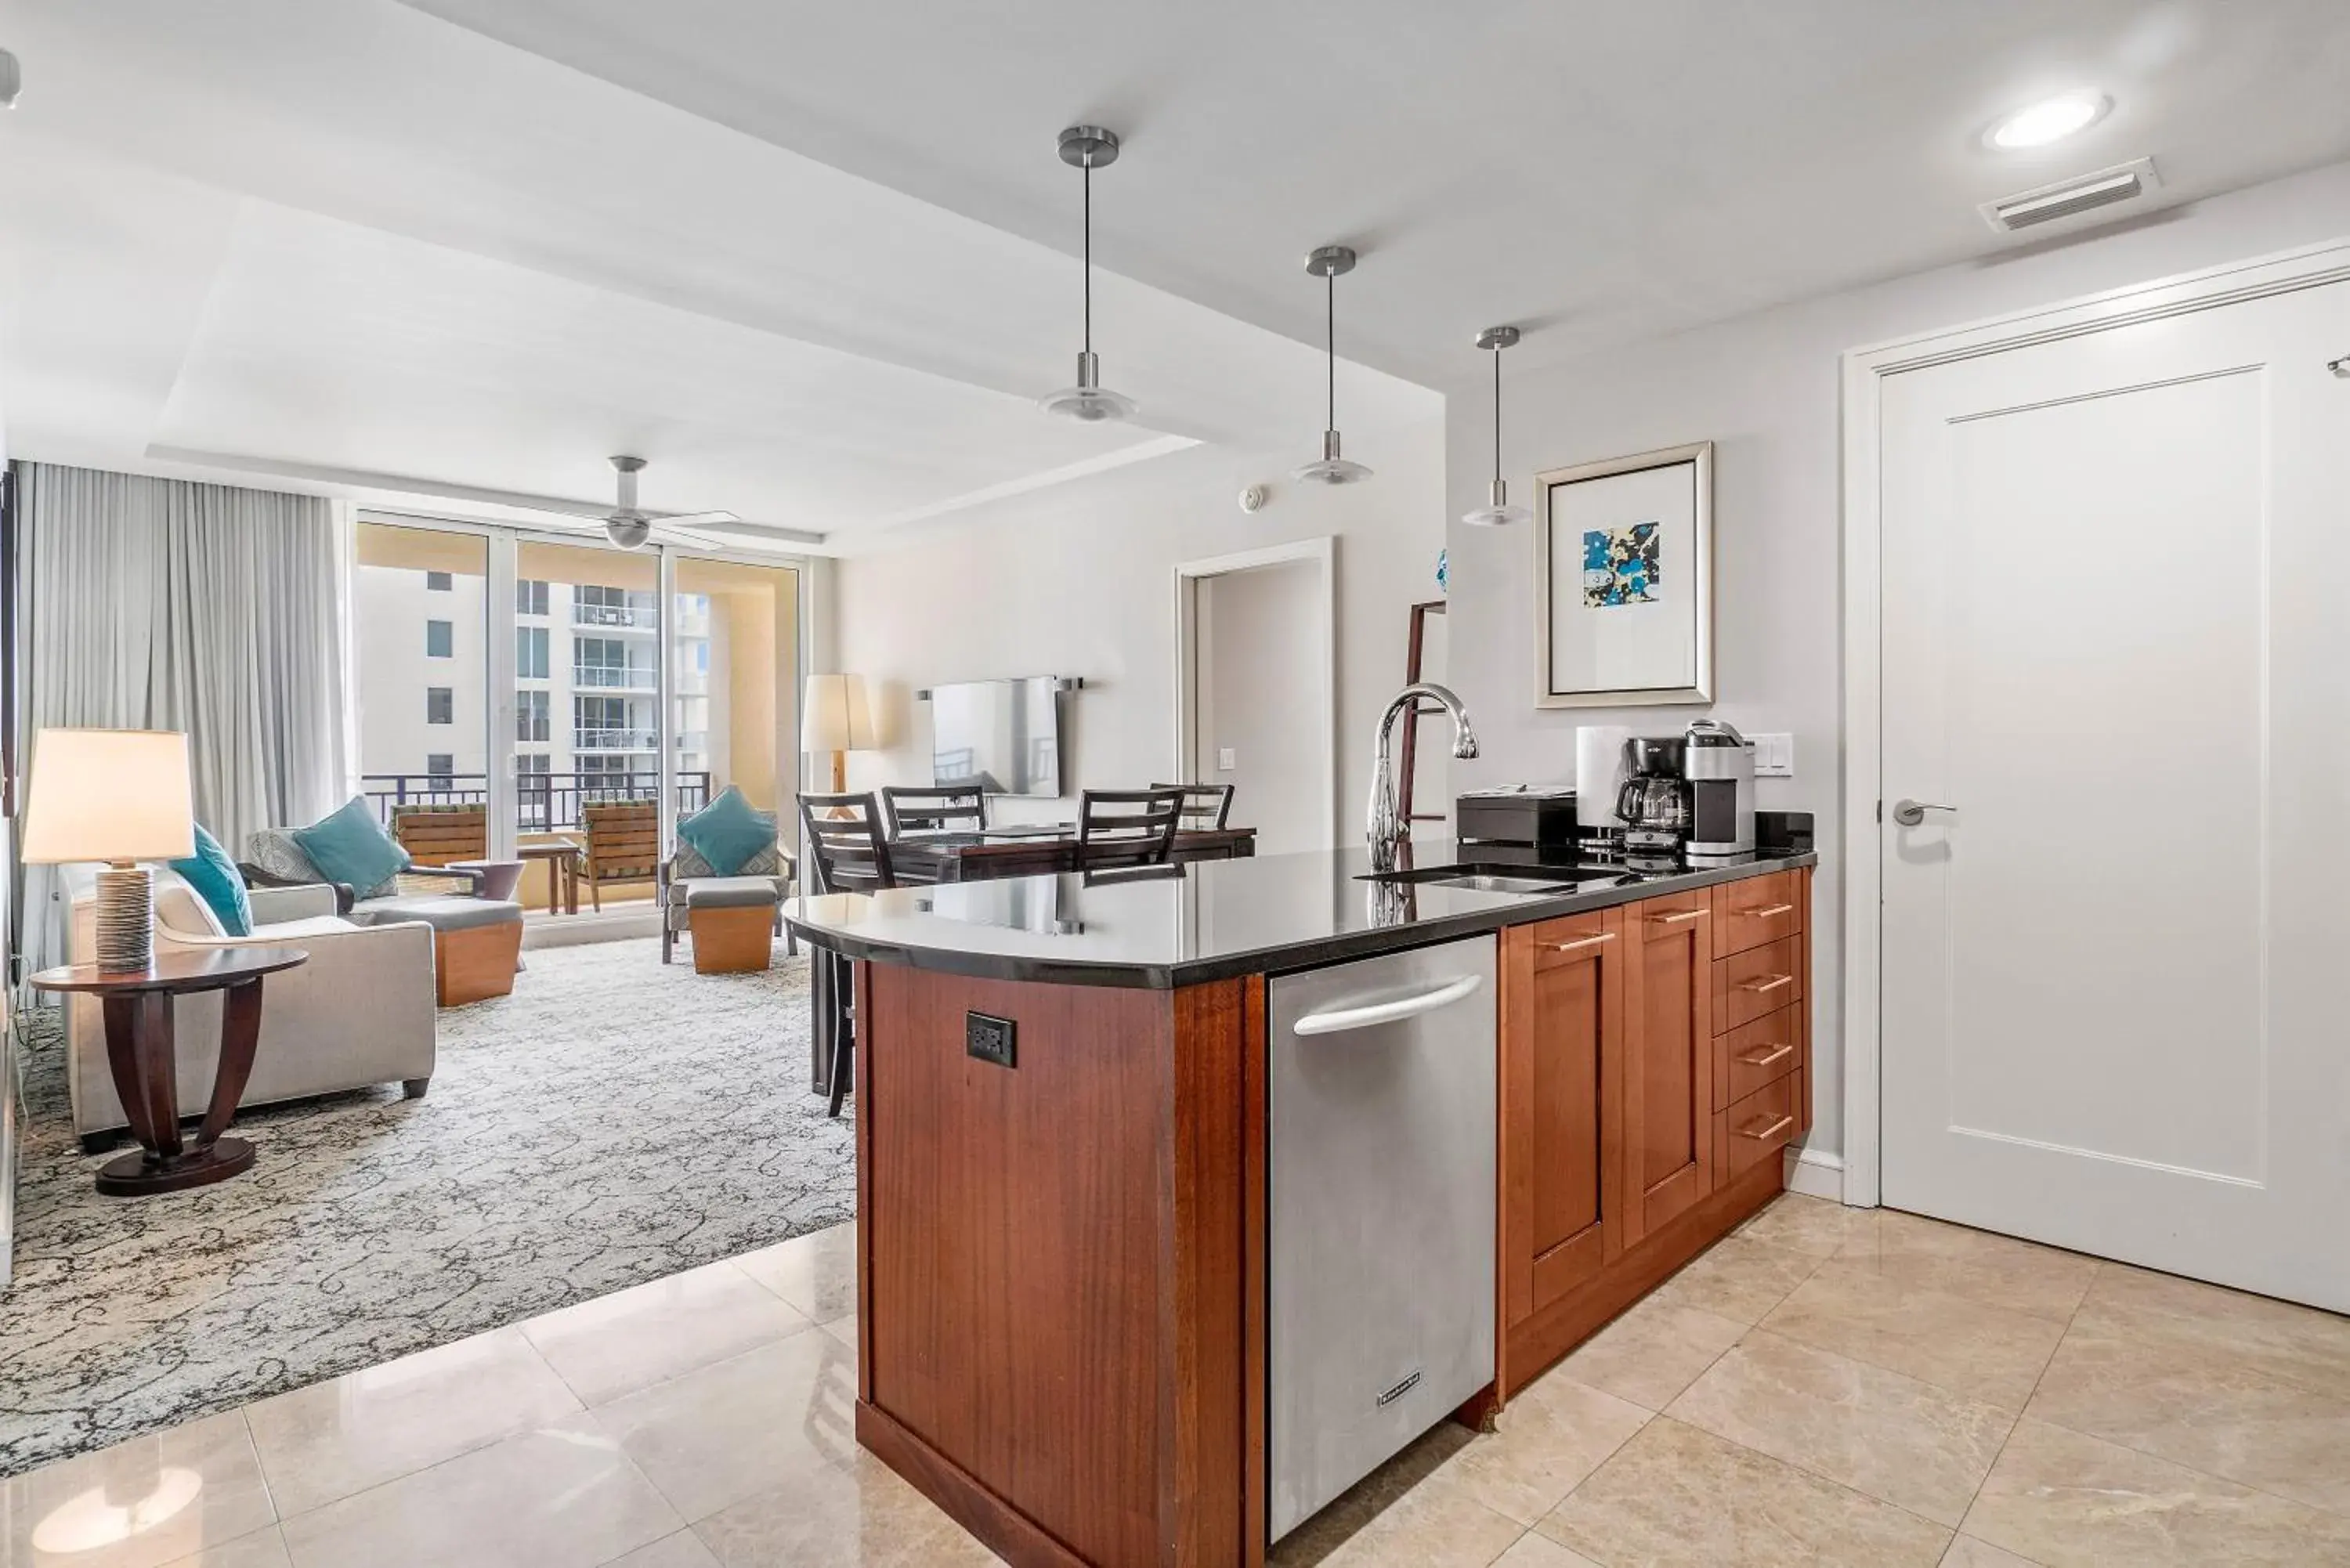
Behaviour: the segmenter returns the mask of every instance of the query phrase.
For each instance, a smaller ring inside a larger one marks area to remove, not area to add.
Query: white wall
[[[1246,825],[1258,829],[1257,853],[1269,854],[1322,846],[1326,831],[1322,778],[1327,736],[1298,715],[1314,711],[1321,700],[1320,649],[1325,633],[1320,570],[1312,562],[1288,562],[1201,578],[1197,587],[1198,752],[1190,778],[1235,787],[1233,822],[1241,823],[1243,803],[1247,803]],[[1226,750],[1234,761],[1229,771],[1219,764]]]
[[[1285,470],[1309,453],[1287,449],[1250,455],[1208,446],[996,504],[909,536],[903,545],[844,559],[837,574],[837,666],[871,680],[888,749],[850,757],[851,787],[929,782],[927,718],[910,692],[940,681],[1045,674],[1083,677],[1087,687],[1069,698],[1070,800],[1001,802],[1001,820],[1070,820],[1076,789],[1145,784],[1176,765],[1174,570],[1178,563],[1335,534],[1339,610],[1340,841],[1357,842],[1368,788],[1371,732],[1380,709],[1402,685],[1410,603],[1433,597],[1436,557],[1443,544],[1443,428],[1433,421],[1397,431],[1348,431],[1348,453],[1376,469],[1367,483],[1335,489],[1293,484]],[[1253,516],[1240,513],[1235,497],[1251,482],[1273,485],[1273,501]],[[1236,796],[1233,824],[1250,822],[1249,801]]]
[[[2099,234],[2010,251],[1980,261],[1752,315],[1663,340],[1591,356],[1537,374],[1506,377],[1503,467],[1515,493],[1532,501],[1534,472],[1709,438],[1716,443],[1717,715],[1748,731],[1794,732],[1796,776],[1760,782],[1760,804],[1815,813],[1823,857],[1816,903],[1814,1150],[1842,1148],[1840,880],[1839,357],[1842,351],[2350,234],[2350,163],[2151,215]],[[1476,720],[1483,756],[1455,767],[1461,787],[1569,775],[1576,724],[1605,722],[1676,732],[1698,709],[1536,710],[1532,529],[1487,532],[1451,524],[1451,676]],[[1463,377],[1449,402],[1450,517],[1482,501],[1490,469],[1492,403],[1480,362],[1464,354]],[[2311,345],[2328,358],[2350,345]]]

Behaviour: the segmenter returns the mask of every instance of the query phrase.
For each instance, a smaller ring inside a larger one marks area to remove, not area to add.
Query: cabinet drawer
[[[1719,1035],[1715,1042],[1714,1108],[1720,1110],[1804,1066],[1804,1010],[1799,1005],[1790,1005]]]
[[[1714,1028],[1717,1033],[1727,1032],[1802,1000],[1804,993],[1802,938],[1790,936],[1714,961]]]
[[[1731,1180],[1766,1158],[1775,1158],[1799,1130],[1806,1075],[1798,1070],[1734,1102],[1716,1117],[1716,1162],[1721,1181]]]
[[[1800,872],[1784,871],[1716,886],[1713,889],[1713,957],[1722,958],[1797,933],[1804,925]]]
[[[1602,909],[1542,922],[1532,927],[1534,968],[1537,973],[1559,965],[1588,961],[1619,939],[1618,909]]]

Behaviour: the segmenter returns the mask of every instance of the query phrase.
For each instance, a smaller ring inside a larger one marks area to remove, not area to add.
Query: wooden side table
[[[261,1014],[263,976],[306,963],[307,953],[298,949],[264,947],[161,950],[144,971],[109,971],[89,964],[40,971],[28,982],[41,992],[94,994],[102,1002],[109,1071],[128,1122],[142,1151],[120,1157],[102,1167],[95,1183],[101,1195],[130,1197],[172,1191],[223,1180],[251,1167],[255,1150],[247,1140],[225,1137],[254,1064]],[[179,995],[215,990],[224,992],[220,1054],[209,1105],[192,1144],[183,1143],[177,1104],[174,1006]]]
[[[556,914],[559,904],[568,913],[577,915],[580,847],[577,842],[567,838],[550,842],[518,846],[515,854],[521,861],[543,860],[547,863],[547,913]]]

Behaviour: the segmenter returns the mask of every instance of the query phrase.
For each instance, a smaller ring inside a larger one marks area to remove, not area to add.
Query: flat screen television
[[[933,780],[940,786],[977,784],[986,794],[1053,798],[1063,794],[1060,696],[1066,683],[1057,676],[943,684],[931,689]]]

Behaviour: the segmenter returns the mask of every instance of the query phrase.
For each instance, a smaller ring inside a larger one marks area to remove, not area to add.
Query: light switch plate
[[[1761,777],[1792,777],[1794,773],[1794,747],[1793,735],[1787,732],[1749,735],[1755,747],[1756,776]]]
[[[1236,748],[1220,748],[1217,754],[1219,771],[1232,772],[1236,769]]]

